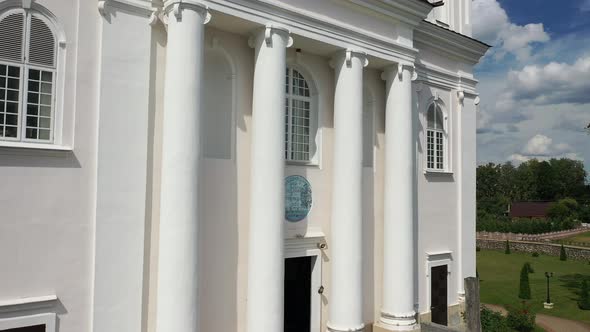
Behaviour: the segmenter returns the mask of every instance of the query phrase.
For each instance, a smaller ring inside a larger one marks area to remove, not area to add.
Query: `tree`
[[[590,300],[589,289],[588,284],[586,280],[583,280],[580,295],[580,300],[578,301],[578,305],[580,309],[585,310],[590,310]]]
[[[506,240],[505,250],[505,254],[510,254],[511,252],[510,247],[509,240]]]
[[[528,273],[534,273],[534,269],[533,269],[531,264],[528,262],[527,261],[524,265],[527,269]]]
[[[527,266],[527,263],[525,263],[522,268],[520,274],[520,284],[518,297],[522,299],[531,299],[531,292],[529,280],[529,275],[528,277],[530,266]]]
[[[561,245],[560,256],[560,260],[562,261],[566,261],[567,259],[567,254],[563,244]]]

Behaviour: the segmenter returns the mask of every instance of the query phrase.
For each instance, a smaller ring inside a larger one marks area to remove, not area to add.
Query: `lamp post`
[[[553,303],[551,303],[550,296],[549,280],[552,276],[553,278],[553,272],[545,272],[545,276],[547,280],[547,296],[546,301],[544,304],[544,308],[548,309],[552,309],[553,307]]]

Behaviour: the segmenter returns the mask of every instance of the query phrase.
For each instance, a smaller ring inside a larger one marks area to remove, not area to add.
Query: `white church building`
[[[465,297],[464,278],[475,275],[475,196],[477,83],[472,70],[489,46],[472,38],[471,0],[81,0],[0,0],[0,332],[293,332],[420,331],[420,323],[429,322],[461,328]]]

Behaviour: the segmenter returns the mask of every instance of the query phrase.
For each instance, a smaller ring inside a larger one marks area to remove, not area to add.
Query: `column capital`
[[[179,22],[182,18],[182,11],[185,9],[189,9],[198,12],[203,18],[203,24],[207,24],[211,19],[211,15],[207,6],[198,1],[190,0],[165,0],[163,7],[163,13],[166,18],[168,18],[170,14],[174,15]]]
[[[395,79],[396,75],[400,81],[403,79],[403,70],[409,70],[411,73],[411,81],[415,81],[417,78],[417,74],[415,66],[413,63],[408,63],[398,62],[397,64],[393,64],[386,67],[381,75],[381,79],[386,81]]]
[[[255,29],[248,40],[248,45],[253,48],[257,47],[256,46],[256,40],[262,36],[267,46],[272,47],[272,35],[276,33],[282,36],[287,39],[286,47],[288,48],[293,45],[293,39],[291,36],[290,30],[288,28],[277,25],[274,23],[270,22],[265,25],[266,26],[261,28]]]
[[[366,53],[361,51],[357,51],[350,49],[340,50],[334,54],[328,64],[333,68],[335,68],[339,62],[344,61],[346,62],[346,66],[349,67],[351,66],[353,57],[359,58],[365,68],[369,63],[368,58]]]

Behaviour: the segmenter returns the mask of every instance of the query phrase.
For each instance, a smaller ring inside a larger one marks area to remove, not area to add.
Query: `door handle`
[[[320,286],[318,290],[319,295],[320,294],[323,294],[324,290],[324,286]]]

